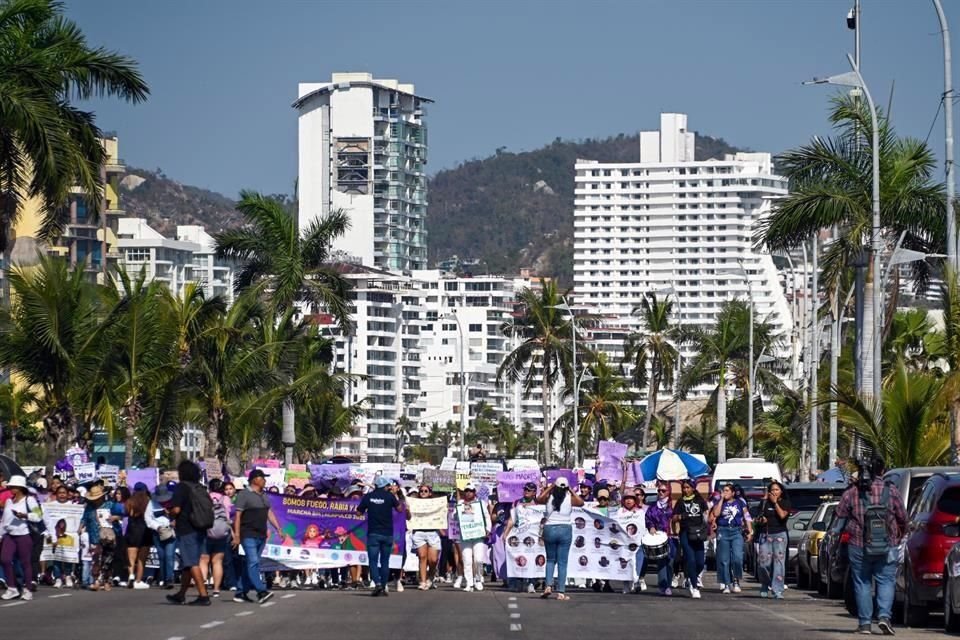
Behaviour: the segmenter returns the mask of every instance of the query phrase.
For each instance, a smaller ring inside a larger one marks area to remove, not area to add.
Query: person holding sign
[[[546,515],[543,536],[546,553],[546,585],[541,598],[548,598],[552,593],[553,574],[556,568],[558,578],[557,589],[557,600],[570,600],[565,593],[568,557],[572,541],[572,529],[571,520],[572,508],[583,506],[584,502],[580,496],[573,492],[566,477],[562,475],[556,479],[555,484],[549,484],[537,498],[537,502],[546,505]]]
[[[419,590],[436,589],[435,581],[439,554],[442,548],[441,535],[446,535],[446,529],[427,529],[419,528],[412,531],[412,544],[419,560]],[[434,498],[432,489],[428,484],[423,484],[417,490],[417,500],[429,500]],[[446,506],[444,502],[443,506],[443,515],[446,516]]]
[[[523,527],[525,516],[528,508],[536,504],[537,490],[537,484],[533,482],[527,482],[523,488],[523,498],[514,502],[512,507],[501,537],[504,540],[509,540],[509,533],[516,527]],[[523,590],[523,583],[528,582],[526,589],[530,593],[535,593],[535,586],[532,580],[521,578],[510,578],[509,585],[513,591],[520,592]]]
[[[643,576],[644,556],[643,548],[641,543],[643,536],[647,530],[645,513],[646,508],[634,493],[624,493],[621,499],[621,508],[616,512],[616,517],[621,526],[636,547],[634,566],[636,582],[630,582],[624,581],[623,588],[623,593],[646,591],[646,583]]]
[[[464,591],[471,592],[475,589],[480,592],[483,588],[482,575],[482,566],[478,562],[479,556],[483,551],[484,540],[490,531],[491,525],[487,506],[477,498],[476,493],[477,489],[475,484],[471,481],[466,484],[461,494],[461,500],[457,503],[456,512],[460,528],[460,541],[458,545],[460,549],[465,580]]]

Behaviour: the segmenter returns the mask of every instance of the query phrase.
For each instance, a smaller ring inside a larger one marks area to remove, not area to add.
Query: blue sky
[[[845,55],[854,48],[844,18],[854,0],[549,1],[318,1],[174,0],[147,3],[124,0],[76,0],[67,2],[67,13],[78,22],[90,41],[137,58],[153,93],[146,105],[93,101],[101,128],[119,133],[122,158],[135,167],[161,168],[172,178],[235,196],[241,187],[267,192],[290,192],[296,175],[296,113],[290,107],[299,81],[326,81],[334,71],[363,71],[416,84],[419,93],[436,99],[429,113],[431,173],[504,146],[513,151],[533,149],[557,138],[584,138],[657,128],[659,111],[688,112],[690,128],[754,150],[781,151],[830,130],[825,118],[829,89],[800,86],[802,80],[849,70]],[[878,102],[885,106],[894,80],[893,121],[900,133],[926,138],[943,89],[942,53],[937,19],[930,1],[864,0],[862,70]],[[960,5],[946,1],[955,43],[960,42]],[[942,115],[929,138],[938,155],[943,149]]]

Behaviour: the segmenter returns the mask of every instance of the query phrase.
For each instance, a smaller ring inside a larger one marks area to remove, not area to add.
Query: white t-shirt
[[[4,507],[2,518],[0,522],[0,535],[20,536],[29,534],[28,521],[36,523],[42,521],[42,511],[36,498],[28,495],[17,502],[9,498]],[[28,518],[22,519],[14,516],[14,512],[26,513]]]
[[[563,524],[570,524],[571,520],[572,506],[571,495],[567,492],[559,509],[554,510],[554,502],[552,494],[548,497],[546,505],[546,525]]]

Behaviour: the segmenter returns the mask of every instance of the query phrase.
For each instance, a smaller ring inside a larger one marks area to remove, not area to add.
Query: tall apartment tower
[[[334,73],[329,83],[300,83],[295,106],[299,121],[299,223],[302,230],[319,216],[341,208],[350,216],[351,228],[333,247],[341,258],[368,266],[398,271],[427,268],[426,233],[427,183],[425,169],[427,154],[426,104],[433,101],[416,94],[413,84],[404,84],[392,79],[374,79],[370,73]]]
[[[694,133],[688,131],[686,114],[661,114],[660,131],[645,131],[640,134],[640,163],[603,163],[583,159],[576,162],[574,276],[577,306],[589,308],[606,319],[606,325],[626,331],[638,329],[640,319],[630,313],[650,293],[674,292],[675,311],[683,325],[711,327],[723,303],[731,299],[748,299],[751,289],[758,321],[767,320],[786,341],[791,332],[791,314],[771,255],[753,247],[753,236],[759,223],[770,213],[770,199],[787,194],[787,179],[774,174],[770,153],[736,153],[719,160],[694,160]],[[596,345],[612,355],[622,352],[622,336],[614,331],[608,343]],[[692,353],[683,353],[686,362]]]

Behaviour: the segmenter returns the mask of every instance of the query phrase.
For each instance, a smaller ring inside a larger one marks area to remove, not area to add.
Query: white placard
[[[76,478],[79,483],[84,483],[93,481],[97,477],[96,472],[97,472],[95,463],[81,463],[83,464],[74,465],[74,473]]]

